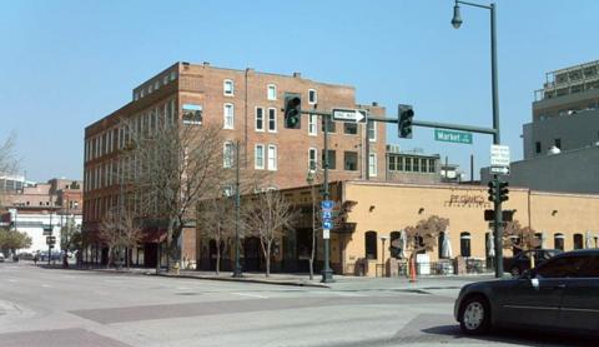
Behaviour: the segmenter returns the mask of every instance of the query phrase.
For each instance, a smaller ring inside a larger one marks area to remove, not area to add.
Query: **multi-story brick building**
[[[257,72],[252,69],[240,70],[216,68],[207,63],[199,64],[177,63],[133,89],[132,102],[85,128],[84,190],[85,194],[84,213],[84,230],[95,232],[102,217],[119,199],[118,183],[113,173],[118,171],[118,157],[125,145],[125,131],[119,128],[122,120],[127,119],[143,127],[151,127],[159,116],[169,121],[177,120],[190,125],[214,122],[222,124],[225,140],[222,152],[227,153],[235,142],[239,140],[246,169],[268,172],[268,180],[262,183],[262,188],[282,189],[305,184],[308,170],[314,165],[321,167],[324,143],[323,128],[326,124],[319,116],[302,115],[300,129],[285,129],[283,109],[285,92],[301,94],[303,110],[316,109],[324,112],[334,107],[367,109],[373,115],[384,115],[386,110],[375,103],[367,106],[356,104],[354,87],[317,82],[302,78],[298,72],[290,76]],[[386,167],[386,136],[384,123],[375,123],[371,125],[329,122],[329,164],[331,180],[359,179],[368,176],[372,180],[384,180]],[[150,265],[154,250],[145,251],[146,265]],[[192,260],[196,250],[190,248],[188,255]]]

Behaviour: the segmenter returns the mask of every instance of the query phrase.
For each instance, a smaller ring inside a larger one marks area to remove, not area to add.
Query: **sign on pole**
[[[360,123],[364,123],[366,120],[366,116],[367,114],[365,110],[351,109],[343,109],[337,108],[332,110],[332,114],[333,120],[338,121],[347,122]]]
[[[508,175],[510,171],[510,151],[509,146],[505,145],[491,145],[490,158],[490,173],[495,174]]]
[[[330,231],[333,227],[332,215],[332,211],[335,205],[334,201],[329,200],[325,200],[321,202],[322,214],[322,223],[323,235],[323,239],[330,239]]]
[[[472,144],[473,142],[472,138],[472,133],[447,130],[443,129],[435,129],[435,140],[438,141],[466,144]]]

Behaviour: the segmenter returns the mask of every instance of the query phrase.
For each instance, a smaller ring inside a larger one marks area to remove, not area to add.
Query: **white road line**
[[[52,286],[48,284],[42,284],[41,286],[45,288],[51,288]]]
[[[233,295],[245,296],[257,298],[264,299],[268,299],[268,297],[266,296],[256,294],[246,293],[229,293]]]
[[[18,281],[15,279],[8,279],[8,282],[15,283]]]
[[[361,297],[365,296],[365,295],[352,292],[341,292],[333,291],[329,293],[331,294],[340,296],[353,297]]]

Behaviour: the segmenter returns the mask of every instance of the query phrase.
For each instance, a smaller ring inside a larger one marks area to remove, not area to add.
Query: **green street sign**
[[[455,131],[440,129],[435,129],[435,140],[438,141],[457,143],[466,144],[472,144],[472,133]]]

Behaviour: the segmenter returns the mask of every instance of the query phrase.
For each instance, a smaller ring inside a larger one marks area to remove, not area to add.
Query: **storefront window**
[[[374,231],[368,231],[365,235],[365,251],[366,259],[377,259],[377,233]]]
[[[470,257],[471,255],[471,234],[468,232],[462,232],[460,235],[460,253],[462,257]]]

